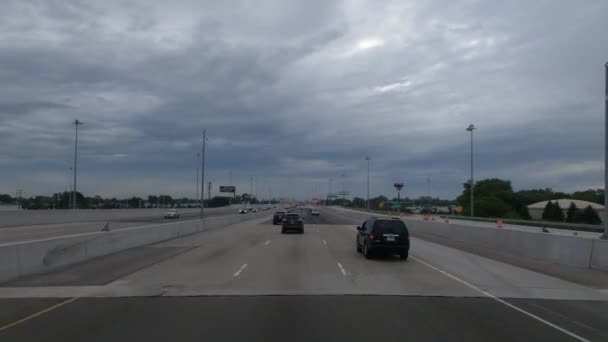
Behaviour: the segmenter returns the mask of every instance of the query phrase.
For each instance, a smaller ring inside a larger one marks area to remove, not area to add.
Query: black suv
[[[409,249],[409,232],[404,222],[397,218],[383,218],[381,219],[373,217],[365,221],[362,226],[357,226],[356,248],[357,252],[362,252],[366,258],[371,258],[372,254],[376,252],[383,252],[393,254],[399,254],[402,260],[408,259]]]
[[[273,224],[278,224],[282,223],[283,219],[286,214],[284,211],[278,211],[274,213],[273,218]]]
[[[295,213],[288,213],[284,218],[282,222],[282,228],[281,232],[284,233],[289,230],[295,230],[299,232],[299,233],[303,233],[304,231],[304,226],[302,217],[299,214]]]

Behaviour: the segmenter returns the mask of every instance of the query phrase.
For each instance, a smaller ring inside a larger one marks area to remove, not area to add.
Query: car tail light
[[[369,237],[369,239],[374,240],[375,238],[376,237],[372,234],[370,234]]]

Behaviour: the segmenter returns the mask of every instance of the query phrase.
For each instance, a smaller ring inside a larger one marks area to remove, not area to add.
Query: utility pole
[[[77,200],[76,196],[77,190],[77,162],[78,140],[78,127],[84,124],[77,119],[72,123],[75,125],[75,139],[74,160],[74,165],[73,169],[74,173],[73,178],[74,176],[73,185],[73,194],[72,198],[73,202],[72,209],[77,209]]]
[[[605,178],[604,201],[604,213],[603,217],[604,229],[604,233],[601,238],[604,239],[608,239],[608,62],[605,65],[605,171]]]
[[[365,159],[367,162],[367,196],[366,207],[369,211],[370,207],[369,199],[370,195],[370,164],[371,158],[370,156],[366,156]]]
[[[471,142],[470,149],[471,153],[470,160],[471,164],[470,181],[470,202],[471,207],[470,216],[473,217],[474,215],[474,180],[473,165],[474,167],[473,158],[473,131],[477,128],[472,124],[470,124],[468,128],[465,130],[470,131],[471,135]]]
[[[250,203],[253,197],[253,176],[250,176],[250,194],[249,199],[250,197]]]
[[[203,219],[204,209],[204,198],[205,170],[205,158],[206,136],[206,131],[204,128],[203,132],[202,153],[201,175],[201,179],[200,208],[200,217],[201,221]]]

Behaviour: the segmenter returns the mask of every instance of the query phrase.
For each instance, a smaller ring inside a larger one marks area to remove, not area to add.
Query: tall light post
[[[72,201],[73,199],[72,209],[77,209],[77,202],[76,198],[77,188],[77,162],[78,140],[78,127],[84,124],[77,119],[72,123],[75,125],[75,138],[74,159],[74,165],[73,169],[74,173],[73,178],[73,192]]]
[[[332,186],[333,178],[329,178],[328,196],[328,205],[331,206],[331,199],[333,195],[332,194]]]
[[[200,159],[201,155],[200,153],[197,153],[197,161],[196,166],[197,164],[196,173],[196,202],[200,202],[199,201],[199,179]]]
[[[430,193],[431,179],[430,177],[427,177],[427,206],[430,211],[431,205],[431,197]]]
[[[369,211],[370,207],[369,199],[370,193],[370,164],[371,158],[370,156],[366,156],[365,159],[367,162],[367,194],[366,207]]]
[[[604,205],[604,215],[603,219],[604,227],[604,233],[601,238],[604,239],[608,239],[608,176],[608,62],[605,65],[605,174]]]
[[[201,172],[201,182],[200,187],[201,185],[200,194],[200,219],[203,220],[204,208],[204,196],[205,174],[205,160],[206,136],[206,131],[204,128],[203,132],[202,151]]]
[[[471,152],[470,159],[471,166],[470,175],[470,204],[471,208],[470,215],[472,218],[474,215],[474,194],[473,190],[474,186],[474,176],[473,169],[474,171],[473,154],[473,131],[477,128],[472,124],[471,124],[467,127],[466,131],[468,131],[471,133],[471,137],[470,152]]]

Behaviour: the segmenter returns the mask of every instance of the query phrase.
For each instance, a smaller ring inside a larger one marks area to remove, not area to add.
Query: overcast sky
[[[197,159],[203,127],[208,133],[206,181],[212,181],[214,195],[219,184],[228,184],[230,172],[239,192],[249,192],[251,176],[259,197],[288,196],[303,198],[326,195],[331,177],[334,189],[365,196],[366,155],[371,156],[371,194],[394,195],[392,182],[405,181],[405,196],[426,195],[427,177],[431,177],[431,195],[454,199],[469,176],[469,123],[475,123],[476,179],[496,177],[512,180],[515,189],[548,187],[566,191],[603,186],[604,64],[608,59],[608,0],[565,1],[404,1],[257,0],[253,1],[128,1],[4,0],[0,12],[0,193],[46,194],[67,189],[71,181],[75,118],[81,120],[79,145],[79,189],[87,195],[123,196],[156,193],[194,197]]]

